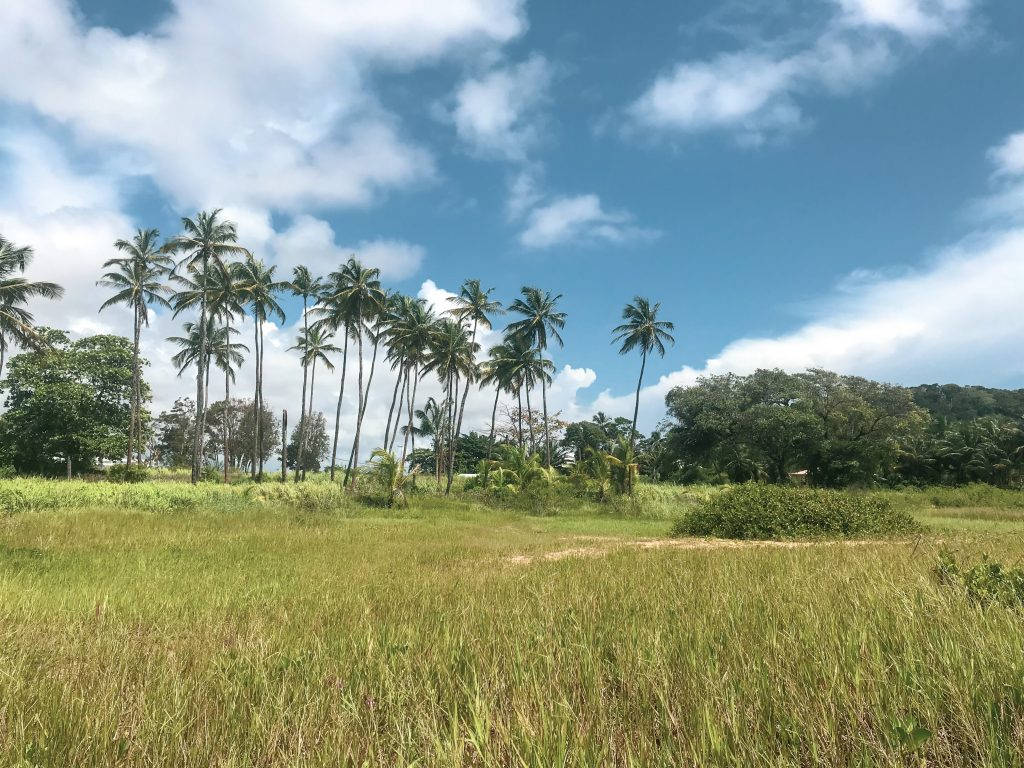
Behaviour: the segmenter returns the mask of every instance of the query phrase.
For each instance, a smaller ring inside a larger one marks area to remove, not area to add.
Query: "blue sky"
[[[388,285],[440,301],[466,277],[478,277],[508,301],[523,283],[561,292],[569,317],[554,400],[568,416],[629,409],[636,365],[618,358],[608,336],[624,302],[639,292],[663,303],[664,316],[677,324],[677,346],[649,367],[642,419],[652,426],[667,388],[713,371],[818,365],[906,383],[935,380],[1024,387],[1022,299],[1024,263],[1024,8],[1014,0],[851,0],[569,4],[487,0],[340,2],[310,0],[285,15],[272,0],[183,0],[145,3],[122,0],[7,0],[0,10],[0,168],[0,233],[37,246],[39,270],[70,281],[67,303],[38,310],[41,319],[83,332],[121,328],[128,320],[94,313],[101,295],[91,282],[113,239],[144,225],[172,234],[181,215],[221,205],[238,221],[242,241],[285,271],[300,260],[326,269],[352,251],[383,268]],[[174,327],[162,317],[148,344],[155,367],[166,351],[158,341]],[[188,387],[158,372],[158,401]],[[294,314],[276,340],[282,372]],[[283,372],[276,395],[287,402],[294,384]]]

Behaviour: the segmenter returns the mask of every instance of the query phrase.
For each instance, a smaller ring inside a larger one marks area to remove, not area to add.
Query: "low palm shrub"
[[[985,556],[981,561],[969,566],[960,562],[952,551],[944,549],[940,553],[934,572],[940,584],[960,591],[971,601],[983,606],[997,603],[1013,608],[1024,606],[1024,568],[1008,565]]]
[[[892,535],[917,531],[921,527],[908,512],[893,507],[889,500],[879,495],[830,490],[766,485],[749,484],[732,487],[698,504],[678,519],[673,529],[673,536],[712,536],[735,539],[780,539],[826,537],[852,537],[868,535]]]

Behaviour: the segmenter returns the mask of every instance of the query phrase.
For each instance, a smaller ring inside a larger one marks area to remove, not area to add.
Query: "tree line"
[[[319,464],[324,419],[312,411],[318,377],[340,369],[328,467],[332,481],[343,471],[342,484],[353,488],[360,463],[362,431],[375,373],[384,365],[395,372],[382,450],[400,456],[399,467],[417,454],[416,437],[431,436],[434,470],[449,492],[457,466],[467,399],[472,387],[494,389],[487,459],[495,448],[499,402],[503,394],[514,403],[514,433],[502,439],[539,456],[545,468],[552,468],[557,450],[546,395],[555,370],[549,351],[560,345],[567,317],[560,307],[561,295],[526,285],[506,307],[475,279],[466,280],[444,308],[382,288],[379,269],[365,265],[354,256],[323,277],[300,265],[285,279],[240,243],[236,226],[216,209],[181,219],[182,232],[162,242],[157,229],[139,229],[133,237],[113,243],[118,255],[106,262],[98,284],[114,291],[98,307],[102,311],[121,306],[131,312],[130,375],[124,392],[127,408],[123,451],[126,467],[141,463],[152,433],[152,421],[144,406],[150,395],[142,376],[141,340],[155,307],[189,317],[180,334],[167,339],[180,349],[172,361],[181,374],[191,369],[195,377],[195,399],[178,401],[171,413],[161,414],[159,454],[179,462],[185,450],[179,439],[187,437],[192,482],[199,482],[212,458],[219,454],[225,480],[230,467],[245,467],[253,479],[261,479],[279,426],[264,402],[264,328],[267,321],[286,321],[280,298],[288,293],[302,300],[302,326],[293,346],[301,379],[301,400],[292,456],[288,460],[295,482],[304,478],[308,464]],[[43,369],[46,355],[63,354],[73,362],[77,343],[35,327],[27,303],[36,298],[59,299],[63,290],[53,283],[28,281],[22,276],[33,255],[31,249],[0,241],[0,366],[10,343],[31,351]],[[641,362],[629,440],[635,442],[640,391],[649,354],[664,355],[674,326],[659,318],[660,305],[638,296],[623,310],[623,323],[612,331],[621,353],[640,352]],[[349,365],[355,366],[356,412],[349,429],[353,439],[347,460],[337,455]],[[250,401],[231,397],[231,385],[241,364],[251,356],[256,379]],[[512,316],[499,341],[481,359],[479,335],[504,313]],[[22,377],[0,383],[7,392],[8,424],[30,389]],[[441,397],[418,403],[419,383],[430,376],[441,386]],[[211,375],[216,368],[223,377],[224,400],[210,403]],[[119,442],[109,440],[78,451],[109,458]],[[252,321],[252,337],[245,342],[238,338],[242,317]],[[70,450],[51,446],[44,451],[72,462]],[[82,380],[75,383],[86,389],[97,382]]]

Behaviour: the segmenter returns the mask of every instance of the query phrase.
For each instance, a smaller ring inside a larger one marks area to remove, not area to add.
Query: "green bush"
[[[886,498],[878,495],[793,487],[749,484],[733,487],[700,503],[677,521],[673,529],[674,536],[712,536],[734,539],[777,539],[899,534],[919,530],[920,526],[909,513],[894,508]]]
[[[989,560],[986,555],[980,562],[968,567],[958,562],[954,553],[948,550],[940,551],[938,562],[934,570],[940,584],[962,590],[970,600],[984,606],[997,603],[1010,607],[1019,607],[1024,605],[1024,568],[1009,566],[997,561]]]
[[[8,487],[0,486],[0,516],[11,516],[30,509],[30,505],[26,495],[17,488],[12,486]]]
[[[148,480],[149,473],[145,468],[137,466],[129,466],[122,464],[111,467],[107,472],[107,478],[110,482],[117,483],[138,483]]]
[[[0,465],[0,480],[11,479],[15,477],[17,473],[13,466],[6,465]]]

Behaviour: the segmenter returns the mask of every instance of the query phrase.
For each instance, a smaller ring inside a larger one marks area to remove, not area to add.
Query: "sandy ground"
[[[572,557],[597,557],[624,550],[680,549],[685,550],[743,548],[771,548],[792,549],[819,546],[836,542],[757,541],[704,538],[651,539],[637,540],[626,540],[613,537],[582,536],[574,537],[575,541],[595,542],[582,546],[573,546],[536,555],[515,555],[507,558],[507,562],[517,565],[522,565],[541,560],[555,561]],[[862,544],[868,542],[860,541],[843,542],[845,544]]]

